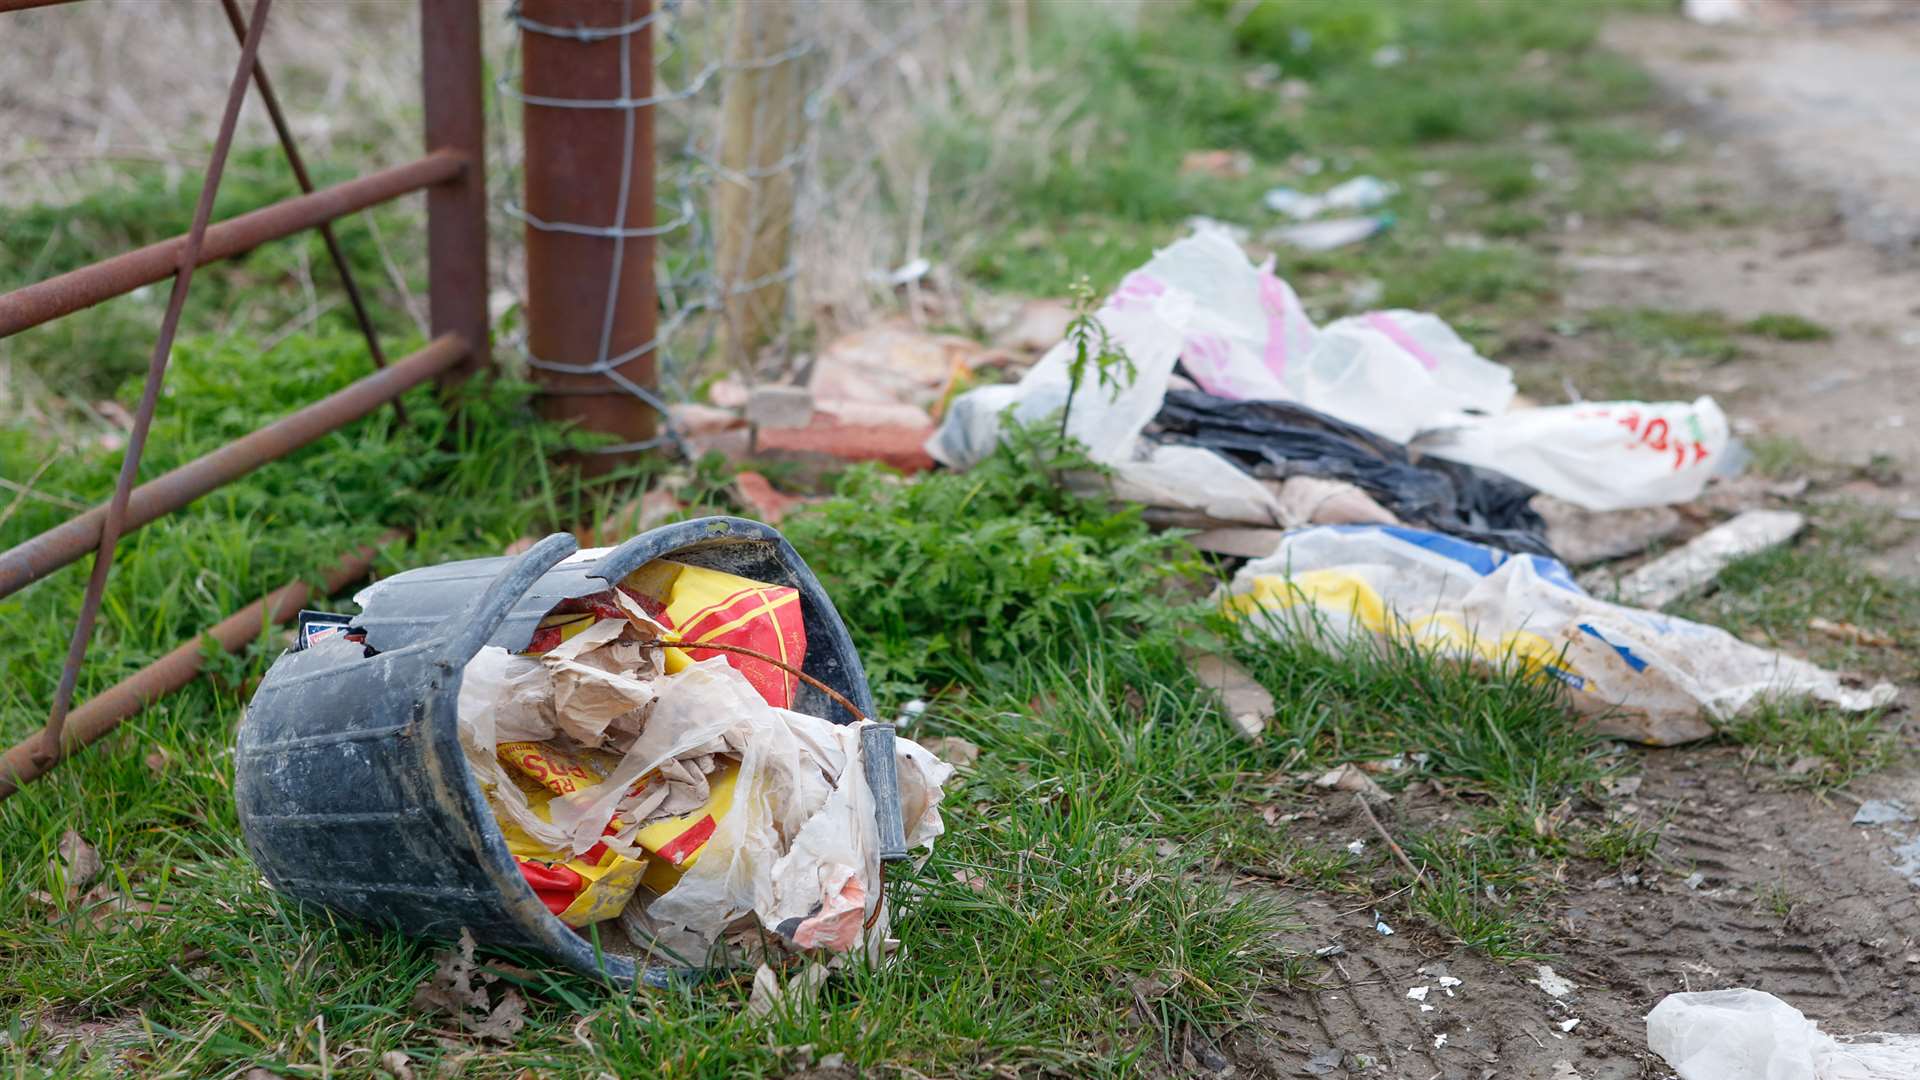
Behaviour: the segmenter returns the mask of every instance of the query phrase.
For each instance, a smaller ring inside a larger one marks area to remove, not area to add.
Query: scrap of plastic
[[[1301,250],[1315,252],[1329,251],[1359,243],[1389,229],[1396,219],[1390,213],[1367,216],[1354,216],[1316,220],[1270,230],[1263,238],[1271,242],[1280,243]]]
[[[1398,190],[1396,186],[1372,176],[1364,175],[1346,181],[1319,195],[1313,195],[1285,186],[1275,187],[1264,194],[1263,201],[1267,208],[1301,221],[1309,220],[1329,211],[1363,211],[1379,207]]]
[[[1404,523],[1458,535],[1511,550],[1550,555],[1544,522],[1531,506],[1534,490],[1495,472],[1433,459],[1413,462],[1405,448],[1370,431],[1297,404],[1272,401],[1234,401],[1190,391],[1170,391],[1165,397],[1155,438],[1209,448],[1259,477],[1286,478],[1278,497],[1283,524],[1333,523],[1295,482],[1310,479],[1352,484],[1397,519],[1378,524]]]
[[[1806,522],[1803,515],[1791,511],[1754,509],[1746,511],[1692,539],[1680,547],[1634,569],[1618,582],[1615,594],[1620,601],[1658,609],[1709,584],[1733,561],[1784,544],[1800,531]]]
[[[1728,419],[1710,396],[1690,403],[1603,402],[1527,409],[1501,415],[1463,418],[1431,427],[1413,440],[1410,447],[1422,453],[1499,470],[1542,491],[1590,510],[1616,510],[1684,502],[1699,496],[1729,445]]]
[[[1762,699],[1808,697],[1854,711],[1886,705],[1896,693],[1888,683],[1864,691],[1845,688],[1836,675],[1802,660],[1753,646],[1717,628],[1595,599],[1579,587],[1561,563],[1539,555],[1517,555],[1443,535],[1399,526],[1316,526],[1287,533],[1274,553],[1239,570],[1222,600],[1226,612],[1246,619],[1249,631],[1299,636],[1334,649],[1356,639],[1403,642],[1468,662],[1515,666],[1561,682],[1570,704],[1602,733],[1662,746],[1711,735],[1713,720],[1728,720]]]
[[[1836,1039],[1824,1033],[1801,1012],[1776,996],[1749,988],[1669,994],[1647,1015],[1648,1046],[1668,1062],[1683,1080],[1907,1080],[1920,1075],[1920,1036],[1877,1033]]]
[[[1322,329],[1308,358],[1297,396],[1303,404],[1364,427],[1388,439],[1403,443],[1441,418],[1460,413],[1502,414],[1516,394],[1510,369],[1483,358],[1440,319],[1430,314],[1403,310],[1372,312],[1339,320]]]

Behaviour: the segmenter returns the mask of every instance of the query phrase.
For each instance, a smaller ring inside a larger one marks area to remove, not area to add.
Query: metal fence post
[[[533,374],[542,387],[541,413],[616,437],[620,445],[583,463],[591,471],[602,471],[629,459],[655,435],[658,417],[645,401],[657,385],[654,202],[653,10],[651,0],[522,0],[518,20],[522,31],[528,346]]]
[[[433,336],[455,333],[468,343],[468,358],[444,379],[451,383],[489,365],[489,329],[482,57],[479,0],[421,0],[424,124],[428,151],[451,149],[466,158],[462,175],[430,188],[427,193],[430,321]]]

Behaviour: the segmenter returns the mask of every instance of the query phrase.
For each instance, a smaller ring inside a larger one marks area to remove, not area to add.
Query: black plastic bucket
[[[803,669],[872,715],[874,706],[861,663],[835,608],[803,561],[774,528],[744,519],[712,517],[656,528],[601,554],[575,559],[576,543],[568,534],[550,535],[521,556],[457,562],[407,571],[368,589],[362,614],[353,620],[377,655],[340,647],[292,650],[275,661],[252,699],[236,739],[235,795],[247,849],[274,888],[282,894],[415,935],[452,938],[464,926],[482,943],[540,950],[580,972],[629,985],[639,974],[656,983],[670,976],[664,967],[637,972],[633,958],[596,945],[551,914],[523,878],[461,751],[456,698],[465,665],[488,643],[516,652],[526,647],[540,618],[562,600],[605,591],[646,562],[664,557],[798,590],[808,642]],[[842,724],[852,719],[822,692],[802,683],[793,709]]]

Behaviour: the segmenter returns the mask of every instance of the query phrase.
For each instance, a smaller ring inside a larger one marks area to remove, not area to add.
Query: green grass
[[[1511,671],[1477,671],[1396,649],[1331,654],[1295,641],[1232,638],[1202,600],[1215,579],[1179,537],[1149,533],[1136,510],[1063,492],[1060,474],[1087,466],[1043,434],[1029,434],[968,474],[901,479],[859,468],[839,479],[840,498],[790,519],[786,530],[846,616],[886,712],[917,696],[932,703],[911,734],[964,736],[983,754],[949,789],[946,835],[924,867],[895,876],[900,952],[885,966],[850,965],[812,1002],[757,1019],[736,976],[667,991],[620,994],[514,954],[485,961],[527,1002],[527,1027],[499,1044],[459,1036],[410,1004],[438,949],[292,905],[266,889],[237,839],[229,748],[250,684],[282,646],[275,630],[0,808],[0,1064],[19,1075],[232,1075],[256,1066],[290,1077],[375,1074],[382,1053],[405,1052],[418,1074],[716,1077],[795,1074],[838,1057],[856,1071],[929,1075],[1158,1075],[1178,1070],[1182,1043],[1246,1021],[1258,992],[1309,986],[1315,966],[1275,944],[1294,916],[1240,872],[1374,906],[1398,929],[1507,960],[1551,954],[1554,905],[1571,863],[1622,866],[1653,857],[1659,831],[1596,809],[1622,759],[1571,725],[1553,689]],[[1082,273],[1106,288],[1200,212],[1260,231],[1274,223],[1258,198],[1274,182],[1316,189],[1364,172],[1397,182],[1395,230],[1363,247],[1279,260],[1319,316],[1342,314],[1350,281],[1379,279],[1386,304],[1436,310],[1488,349],[1555,308],[1555,252],[1543,243],[1570,213],[1596,220],[1642,212],[1626,171],[1659,153],[1634,111],[1649,100],[1646,80],[1594,44],[1604,5],[1391,0],[1365,5],[1208,0],[1143,6],[1133,26],[1072,3],[1034,5],[1035,45],[1065,111],[1054,136],[1033,146],[987,147],[988,129],[928,132],[937,183],[996,183],[995,214],[972,242],[931,222],[929,248],[949,245],[975,283],[1048,294]],[[454,411],[418,390],[404,426],[385,410],[128,537],[81,687],[87,697],[268,590],[397,525],[414,536],[381,556],[380,572],[478,554],[623,502],[636,475],[586,485],[544,463],[574,441],[529,416],[523,386],[476,385]],[[313,245],[267,250],[201,276],[144,473],[148,477],[364,374],[365,358],[336,307],[260,361],[256,343],[309,311],[302,275],[331,276]],[[1858,569],[1891,520],[1836,511],[1804,543],[1737,564],[1686,613],[1855,666],[1900,665],[1915,640],[1917,594]],[[18,281],[183,229],[193,196],[154,175],[20,220],[0,246]],[[150,292],[7,342],[8,354],[63,396],[127,398],[162,302]],[[0,732],[11,742],[42,722],[85,574],[76,565],[0,603]],[[1819,787],[1842,784],[1896,752],[1882,718],[1774,709],[1729,728],[1757,761]],[[1712,312],[1603,312],[1589,329],[1626,349],[1621,371],[1737,359],[1743,338],[1814,340],[1812,327],[1771,315],[1738,326]],[[1380,814],[1420,871],[1417,880],[1375,843],[1360,856],[1271,811],[1337,804],[1295,776],[1396,755],[1409,764],[1378,779],[1400,797]],[[1236,739],[1187,669],[1185,650],[1223,640],[1279,703],[1259,745]],[[55,849],[69,826],[100,847],[113,889],[162,909],[97,924],[59,899]],[[113,453],[76,444],[33,481],[49,498],[90,504],[112,484]],[[237,157],[222,214],[286,193],[274,161]],[[1805,635],[1810,614],[1893,629],[1902,646],[1879,653]],[[25,484],[45,458],[45,431],[0,427],[0,477]],[[54,501],[0,502],[0,546],[15,543],[70,513]],[[676,475],[689,504],[726,509],[730,471],[714,458]],[[1179,173],[1187,150],[1247,149],[1254,173],[1232,180]],[[343,237],[364,281],[385,273],[357,223]],[[49,1025],[104,1024],[113,1039],[58,1048]],[[1016,163],[1007,174],[978,180],[973,165],[998,148]],[[1271,81],[1271,64],[1311,92],[1290,108]],[[1764,468],[1790,468],[1787,448],[1757,446]],[[1444,821],[1414,785],[1438,784]],[[382,327],[404,335],[395,304],[384,302]],[[1383,46],[1401,49],[1398,66],[1373,65]]]
[[[1078,103],[1020,167],[999,182],[1004,191],[986,233],[965,232],[966,266],[977,280],[1003,290],[1046,294],[1082,272],[1103,290],[1182,232],[1189,216],[1202,215],[1248,227],[1255,238],[1280,221],[1260,204],[1260,193],[1278,183],[1314,190],[1365,172],[1399,183],[1393,230],[1359,247],[1319,256],[1279,250],[1279,268],[1324,315],[1340,314],[1344,282],[1370,276],[1387,284],[1386,304],[1407,304],[1467,321],[1473,313],[1535,311],[1552,301],[1556,279],[1551,254],[1521,243],[1564,214],[1583,208],[1583,184],[1616,184],[1620,171],[1654,153],[1644,131],[1617,118],[1652,100],[1645,77],[1595,44],[1605,4],[1488,5],[1469,0],[1380,0],[1361,6],[1275,0],[1248,4],[1197,0],[1145,6],[1132,28],[1097,20],[1080,4],[1037,7],[1037,34],[1062,81],[1053,96]],[[1183,174],[1178,164],[1189,151],[1244,149],[1255,161],[1250,176],[1228,179]],[[983,133],[948,133],[939,145],[953,164],[988,156]],[[1574,187],[1538,172],[1547,156],[1574,162]],[[1302,80],[1307,96],[1289,105],[1278,91],[1279,79]],[[1400,50],[1397,65],[1377,68],[1373,57],[1385,45]],[[1448,237],[1478,236],[1480,247],[1456,251]],[[1536,127],[1551,136],[1544,144],[1526,137]],[[1318,175],[1301,171],[1301,162],[1319,163]]]
[[[1802,316],[1788,313],[1766,313],[1744,322],[1742,329],[1747,333],[1783,342],[1821,342],[1831,340],[1832,332],[1822,324]]]

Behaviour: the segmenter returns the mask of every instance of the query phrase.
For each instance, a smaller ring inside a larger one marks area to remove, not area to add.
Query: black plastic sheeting
[[[1200,446],[1217,452],[1258,478],[1279,479],[1299,475],[1351,482],[1407,523],[1512,551],[1552,556],[1543,519],[1528,506],[1536,489],[1490,470],[1429,457],[1414,462],[1404,446],[1360,427],[1296,404],[1277,401],[1238,401],[1195,391],[1170,390],[1165,396],[1153,437],[1165,442]]]

